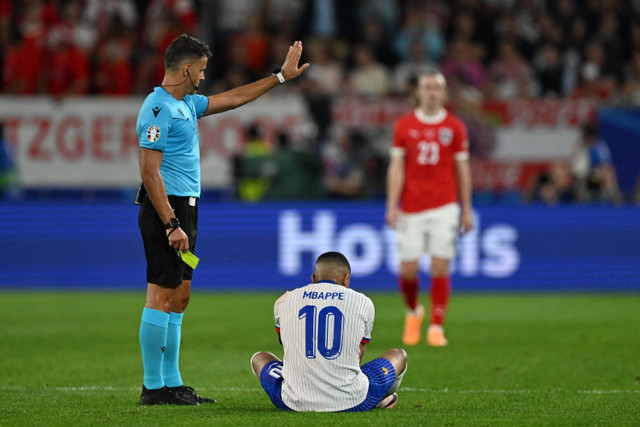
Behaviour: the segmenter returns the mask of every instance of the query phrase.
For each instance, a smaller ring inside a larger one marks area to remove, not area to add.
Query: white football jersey
[[[330,282],[323,281],[287,292],[276,301],[274,309],[275,323],[284,348],[283,369],[282,400],[290,408],[296,411],[315,411],[324,412],[344,410],[360,404],[367,395],[369,380],[360,369],[359,346],[361,342],[369,342],[376,312],[372,301],[363,294]]]

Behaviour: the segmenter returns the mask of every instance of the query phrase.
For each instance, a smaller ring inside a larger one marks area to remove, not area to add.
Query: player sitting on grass
[[[321,255],[316,262],[311,284],[285,293],[275,303],[274,311],[276,330],[284,350],[283,362],[270,352],[259,352],[253,355],[251,363],[254,374],[259,378],[262,386],[275,406],[283,410],[328,412],[345,411],[367,411],[374,408],[392,408],[398,401],[396,392],[407,367],[407,355],[403,349],[388,350],[377,358],[360,366],[365,346],[370,340],[374,321],[375,311],[372,301],[364,294],[348,289],[351,269],[346,257],[339,252],[328,252]]]

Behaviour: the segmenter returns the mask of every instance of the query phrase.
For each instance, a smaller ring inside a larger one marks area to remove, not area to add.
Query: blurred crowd
[[[0,0],[0,56],[2,60],[2,92],[25,94],[97,94],[114,95],[145,94],[162,79],[162,55],[169,42],[182,32],[196,35],[211,45],[216,56],[209,73],[209,85],[220,90],[267,75],[281,62],[285,50],[292,40],[305,40],[307,57],[314,65],[306,79],[317,82],[317,90],[325,94],[389,95],[406,93],[408,78],[427,65],[438,65],[453,84],[463,86],[467,96],[497,98],[586,97],[640,104],[640,1],[627,0],[309,0],[303,1],[269,0]]]
[[[322,191],[335,197],[368,197],[383,190],[385,164],[380,152],[366,149],[367,135],[348,130],[332,128],[331,105],[336,96],[408,97],[414,75],[436,65],[447,77],[453,103],[460,105],[459,114],[486,99],[587,98],[614,105],[640,105],[640,0],[173,0],[0,0],[0,49],[2,94],[48,94],[59,98],[68,95],[146,95],[163,77],[163,51],[176,36],[186,32],[208,42],[215,56],[208,66],[201,93],[216,93],[268,75],[280,65],[292,40],[303,40],[305,47],[303,60],[314,64],[303,77],[280,90],[303,93],[316,127],[316,145],[310,149],[322,155],[323,167]],[[472,150],[491,151],[492,137],[482,138],[483,130],[480,125]],[[289,137],[285,135],[278,141],[268,142],[273,150]],[[472,114],[465,121],[471,129],[474,125]]]
[[[624,201],[624,196],[619,188],[614,165],[608,145],[599,134],[597,125],[593,122],[586,122],[580,126],[580,136],[569,159],[553,162],[544,170],[534,176],[523,198],[526,203],[540,203],[548,205],[577,202],[584,203],[602,203],[619,204]],[[637,197],[639,188],[630,197],[631,201],[637,205],[640,201]]]

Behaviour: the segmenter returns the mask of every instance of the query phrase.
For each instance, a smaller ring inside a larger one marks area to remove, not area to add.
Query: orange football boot
[[[432,325],[428,328],[427,335],[427,343],[431,346],[438,347],[442,347],[447,346],[448,342],[444,335],[444,331],[442,326],[438,325]]]
[[[405,321],[404,330],[402,341],[405,345],[409,345],[411,346],[416,345],[419,343],[421,335],[421,327],[424,316],[424,307],[420,304],[415,311],[409,311],[406,315]]]

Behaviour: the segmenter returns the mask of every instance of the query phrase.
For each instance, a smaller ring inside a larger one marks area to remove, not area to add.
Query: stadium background
[[[470,291],[639,290],[640,232],[638,177],[640,170],[640,9],[638,2],[606,1],[360,1],[156,0],[148,1],[0,1],[0,29],[3,87],[0,96],[0,119],[3,125],[0,216],[4,225],[0,240],[0,288],[144,289],[144,256],[136,225],[137,208],[131,202],[139,181],[135,118],[144,95],[162,80],[162,51],[175,36],[187,31],[210,43],[214,52],[201,93],[218,92],[266,75],[281,64],[284,49],[293,40],[302,39],[311,68],[302,79],[280,86],[253,104],[200,121],[203,181],[197,286],[214,289],[288,289],[307,281],[315,255],[332,248],[346,252],[354,267],[354,286],[363,289],[396,290],[394,234],[384,227],[384,177],[393,119],[411,109],[409,76],[430,64],[442,67],[452,89],[449,107],[468,124],[471,145],[475,212],[479,228],[461,241],[454,276],[454,289]],[[616,177],[613,187],[591,186],[586,194],[577,190],[574,162],[583,123],[595,122],[610,151]]]

